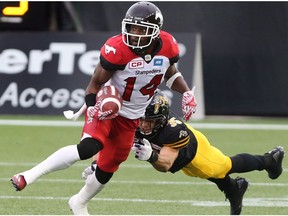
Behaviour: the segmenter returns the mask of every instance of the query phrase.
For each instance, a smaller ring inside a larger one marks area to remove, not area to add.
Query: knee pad
[[[110,180],[113,175],[113,173],[109,173],[102,170],[97,166],[96,169],[95,173],[96,177],[96,178],[101,184],[105,184]]]
[[[84,160],[88,159],[92,157],[100,151],[103,147],[103,146],[100,142],[93,138],[86,138],[82,140],[77,146],[78,151],[80,159],[83,160]]]

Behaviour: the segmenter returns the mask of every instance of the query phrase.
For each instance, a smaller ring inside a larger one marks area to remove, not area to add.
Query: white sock
[[[34,182],[43,175],[47,174],[51,172],[61,170],[69,167],[77,161],[81,160],[80,159],[77,148],[77,145],[70,145],[60,149],[55,152],[42,162],[31,169],[21,173],[19,174],[23,175],[28,185]]]
[[[95,172],[93,173],[87,177],[86,182],[86,183],[82,189],[81,189],[77,195],[77,200],[81,205],[85,205],[97,194],[104,188],[105,184],[102,184],[96,179]]]

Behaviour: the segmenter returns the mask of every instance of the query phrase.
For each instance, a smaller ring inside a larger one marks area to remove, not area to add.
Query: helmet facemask
[[[136,22],[132,21],[132,19],[123,19],[122,24],[122,37],[123,41],[127,46],[132,48],[133,49],[144,49],[149,47],[154,40],[158,38],[160,33],[160,29],[158,25],[153,23],[143,22],[144,21]],[[130,33],[130,28],[132,25],[140,27],[146,29],[145,34],[136,34]],[[137,44],[133,44],[131,40],[131,38],[135,39],[136,37],[137,41]],[[145,42],[146,41],[145,45],[143,42]]]
[[[144,131],[140,129],[140,132],[144,135],[151,135],[153,132],[153,134],[158,132],[159,129],[164,126],[167,122],[167,118],[163,115],[158,115],[160,116],[155,116],[151,118],[147,117],[147,118],[144,117],[140,119],[140,122],[144,120],[145,122],[145,119],[148,123],[150,119],[155,121],[154,123],[154,127],[153,128],[150,126],[151,127],[151,131],[147,132]],[[151,122],[150,124],[152,124]]]
[[[125,44],[129,47],[133,49],[136,54],[143,54],[148,49],[157,41],[160,36],[160,30],[163,25],[163,16],[161,12],[157,6],[152,3],[145,1],[137,2],[130,7],[127,11],[125,17],[122,22],[122,39]],[[143,32],[137,31],[131,31],[131,25],[142,30],[143,28]]]
[[[147,122],[154,120],[154,127],[152,128],[150,124],[151,130],[152,131],[148,133],[144,131],[143,130],[142,132],[140,127],[140,132],[145,135],[150,135],[152,134],[156,135],[162,127],[163,128],[167,123],[170,109],[169,100],[164,94],[160,93],[156,93],[153,98],[149,105],[147,107],[145,112],[145,116],[142,117],[140,121],[143,120],[147,120]]]

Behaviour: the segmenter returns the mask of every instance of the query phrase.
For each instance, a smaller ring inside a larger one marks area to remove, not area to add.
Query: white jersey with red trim
[[[173,36],[166,32],[161,31],[156,50],[150,55],[147,55],[142,58],[137,55],[128,47],[122,42],[122,35],[115,36],[108,39],[101,49],[100,62],[103,68],[114,73],[111,79],[105,85],[114,85],[122,95],[123,99],[123,106],[118,114],[129,119],[136,119],[143,116],[146,108],[149,104],[158,86],[163,82],[166,71],[171,65],[178,61],[179,57],[179,51],[177,43]]]

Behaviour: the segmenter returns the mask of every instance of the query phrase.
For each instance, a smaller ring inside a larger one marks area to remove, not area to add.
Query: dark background
[[[206,115],[238,115],[271,116],[288,116],[288,102],[287,98],[288,84],[288,49],[287,45],[288,15],[288,2],[176,2],[154,2],[162,11],[164,18],[164,30],[171,32],[200,32],[202,36],[202,46]],[[127,10],[134,2],[31,2],[29,13],[25,14],[22,24],[0,23],[0,32],[9,31],[73,31],[77,32],[110,31],[121,31],[121,22]],[[4,3],[0,2],[1,11]]]

